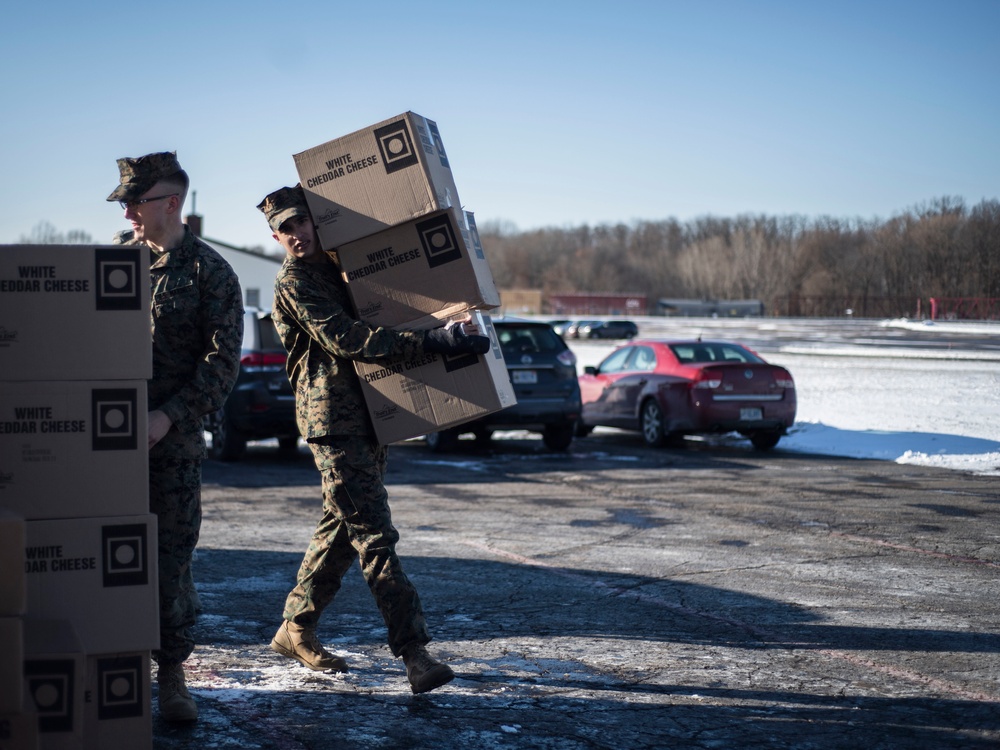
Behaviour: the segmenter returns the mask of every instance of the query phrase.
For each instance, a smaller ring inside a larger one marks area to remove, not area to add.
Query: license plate
[[[740,417],[741,421],[758,421],[762,420],[762,410],[759,408],[740,408]]]
[[[512,373],[512,383],[517,384],[537,384],[537,372],[533,370],[514,370]]]

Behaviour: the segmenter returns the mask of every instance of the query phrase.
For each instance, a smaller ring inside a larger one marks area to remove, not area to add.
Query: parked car
[[[552,320],[548,322],[559,336],[564,336],[568,328],[573,324],[573,320]]]
[[[425,439],[429,448],[437,452],[454,449],[461,434],[473,433],[478,441],[488,441],[496,430],[525,430],[541,433],[545,446],[552,451],[565,451],[572,442],[581,406],[575,355],[548,323],[507,318],[495,318],[493,322],[517,401],[515,405],[460,426],[427,435]]]
[[[563,335],[569,338],[581,338],[580,332],[581,328],[597,323],[600,321],[588,320],[581,320],[572,322],[567,326]]]
[[[577,435],[584,436],[600,425],[640,431],[646,443],[652,446],[675,445],[687,434],[736,432],[750,439],[755,449],[766,450],[773,448],[794,422],[797,405],[794,381],[787,369],[768,363],[756,353],[738,343],[694,340],[676,341],[643,339],[618,347],[596,367],[589,366],[579,378],[583,403]]]
[[[206,429],[211,435],[209,457],[224,461],[236,461],[244,456],[248,440],[278,439],[279,449],[285,452],[293,452],[297,449],[299,434],[295,418],[295,398],[285,370],[286,353],[274,327],[269,311],[247,307],[244,318],[244,336],[239,373],[236,383],[223,408],[205,418]]]
[[[577,333],[577,338],[586,339],[631,339],[638,335],[638,328],[634,322],[625,320],[610,320],[608,321],[593,321],[579,327]]]

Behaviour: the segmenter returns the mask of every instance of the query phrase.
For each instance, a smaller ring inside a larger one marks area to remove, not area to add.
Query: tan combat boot
[[[181,664],[169,665],[161,664],[158,669],[157,681],[158,685],[158,702],[161,719],[170,722],[192,722],[197,720],[198,716],[197,706],[186,686],[183,668]]]
[[[320,643],[313,629],[300,626],[285,620],[272,640],[271,645],[272,650],[284,656],[295,659],[311,669],[319,671],[331,670],[338,672],[348,672],[348,666],[345,660],[326,651]]]
[[[407,676],[414,694],[424,693],[439,687],[451,681],[455,675],[451,668],[444,664],[433,659],[428,653],[425,647],[420,644],[411,644],[403,649],[402,658],[406,666]]]

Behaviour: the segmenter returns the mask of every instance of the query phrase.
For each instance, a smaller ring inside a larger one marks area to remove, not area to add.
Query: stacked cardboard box
[[[463,210],[437,123],[408,112],[295,155],[295,161],[322,247],[337,254],[345,282],[360,319],[375,325],[400,329],[426,329],[475,312],[482,327],[496,340],[487,316],[481,313],[499,307],[500,299],[471,213]],[[464,422],[514,404],[515,399],[498,345],[488,355],[452,358],[430,355],[420,362],[401,362],[384,365],[356,365],[379,441],[390,443]]]
[[[146,435],[146,383],[152,368],[149,316],[148,251],[145,247],[29,246],[0,246],[0,531],[0,679],[0,720],[15,748],[152,747],[149,652],[158,646],[156,518],[148,512],[148,457]]]

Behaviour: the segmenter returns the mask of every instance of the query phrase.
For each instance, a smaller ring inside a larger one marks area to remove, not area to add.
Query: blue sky
[[[17,3],[6,10],[0,33],[0,89],[5,112],[0,122],[1,243],[16,242],[42,220],[62,231],[85,230],[101,243],[127,225],[118,206],[104,200],[118,182],[116,158],[173,149],[190,175],[207,236],[234,244],[273,246],[273,240],[255,205],[269,191],[297,182],[292,154],[409,110],[436,120],[448,151],[462,202],[481,222],[510,221],[519,229],[747,214],[885,218],[941,196],[959,196],[970,205],[1000,196],[1000,0],[784,2],[773,0],[506,2],[239,2],[109,3]]]

